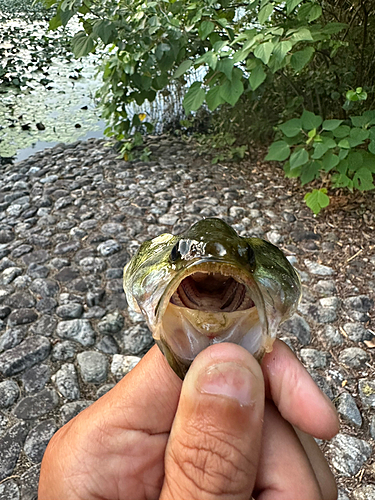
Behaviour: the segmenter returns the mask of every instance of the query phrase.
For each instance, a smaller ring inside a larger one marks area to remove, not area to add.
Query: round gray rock
[[[90,351],[85,351],[77,355],[77,358],[82,378],[85,382],[97,384],[105,381],[107,376],[108,368],[108,362],[106,356],[102,353]]]
[[[372,452],[372,447],[367,442],[348,435],[340,434],[335,437],[332,440],[329,445],[329,449],[333,465],[337,471],[347,477],[351,477],[356,475],[364,464],[369,458]]]
[[[348,393],[342,393],[339,397],[337,410],[344,420],[349,423],[359,428],[362,426],[362,418],[358,408],[354,399],[352,395]]]
[[[20,391],[18,385],[15,381],[11,380],[6,380],[0,383],[0,408],[6,408],[12,405],[18,398]]]
[[[52,378],[55,383],[58,390],[64,397],[70,400],[76,400],[80,398],[80,393],[77,374],[74,365],[71,363],[66,363],[60,368]]]
[[[49,419],[42,422],[32,429],[29,433],[26,439],[24,447],[25,452],[28,457],[32,462],[37,463],[41,462],[46,448],[50,440],[57,429],[57,425],[53,419]]]

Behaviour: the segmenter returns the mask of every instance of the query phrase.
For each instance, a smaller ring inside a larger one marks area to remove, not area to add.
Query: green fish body
[[[196,355],[209,345],[221,342],[234,342],[244,347],[260,361],[265,353],[271,351],[279,325],[295,312],[301,296],[301,287],[298,275],[282,252],[269,242],[256,238],[242,238],[227,224],[219,218],[207,218],[198,222],[181,235],[163,234],[149,241],[144,242],[124,270],[124,288],[130,308],[144,315],[155,340],[175,372],[183,378]]]

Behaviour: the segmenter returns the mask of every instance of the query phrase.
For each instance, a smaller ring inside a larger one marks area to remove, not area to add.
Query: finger
[[[262,447],[254,497],[258,500],[289,500],[293,499],[304,500],[323,500],[320,487],[305,451],[291,425],[283,419],[272,402],[267,401],[265,410],[264,419]]]
[[[335,408],[327,396],[321,392],[311,377],[287,345],[276,339],[272,352],[265,355],[262,364],[263,373],[266,385],[266,391],[275,403],[282,416],[292,424],[307,433],[322,439],[331,439],[339,430],[339,422]]]
[[[190,368],[183,385],[178,409],[172,428],[165,455],[165,477],[161,496],[162,500],[172,499],[189,500],[239,499],[250,498],[257,470],[261,441],[264,400],[264,384],[261,369],[255,359],[243,348],[235,344],[224,343],[210,346],[199,354]]]
[[[337,486],[334,477],[322,452],[313,437],[295,428],[295,431],[303,447],[313,469],[321,490],[323,498],[323,500],[337,500]]]

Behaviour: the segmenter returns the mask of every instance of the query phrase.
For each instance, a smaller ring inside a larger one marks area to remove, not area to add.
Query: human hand
[[[338,421],[334,407],[320,391],[287,346],[276,340],[272,353],[266,355],[262,363],[263,375],[259,365],[247,351],[235,344],[217,344],[202,351],[194,361],[183,383],[172,371],[157,347],[152,348],[136,367],[109,392],[58,431],[48,445],[42,464],[38,500],[127,500],[150,499],[175,500],[210,499],[250,499],[252,495],[260,500],[333,500],[337,497],[335,483],[324,458],[311,435],[328,440],[338,431]],[[264,387],[267,397],[265,404]]]

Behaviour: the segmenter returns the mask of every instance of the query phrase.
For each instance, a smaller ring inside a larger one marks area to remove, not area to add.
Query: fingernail
[[[198,377],[196,384],[197,388],[201,393],[224,396],[237,400],[241,405],[251,405],[254,400],[253,388],[254,382],[254,377],[250,370],[234,362],[225,362],[212,365],[207,368],[202,370]]]

